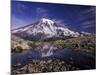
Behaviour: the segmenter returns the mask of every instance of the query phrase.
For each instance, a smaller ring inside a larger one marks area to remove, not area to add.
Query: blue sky
[[[95,33],[96,23],[95,24],[95,19],[96,11],[95,13],[96,8],[95,6],[91,6],[77,5],[60,4],[48,3],[43,3],[33,2],[17,1],[12,1],[11,6],[11,27],[12,29],[24,26],[35,22],[41,19],[42,18],[47,18],[52,20],[65,27],[67,27],[73,30],[78,31],[83,31],[88,32]]]

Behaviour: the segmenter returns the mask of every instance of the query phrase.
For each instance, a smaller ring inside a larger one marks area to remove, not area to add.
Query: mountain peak
[[[51,20],[46,18],[42,18],[41,21],[44,23],[53,24],[55,23]]]
[[[46,18],[42,18],[39,22],[38,20],[37,23],[32,24],[28,26],[22,27],[18,29],[12,31],[12,33],[26,39],[35,40],[44,39],[53,38],[54,39],[58,38],[73,37],[78,37],[80,34],[79,33],[68,29],[69,28],[66,28],[62,27],[57,25],[59,24],[56,24],[56,22],[52,20]]]

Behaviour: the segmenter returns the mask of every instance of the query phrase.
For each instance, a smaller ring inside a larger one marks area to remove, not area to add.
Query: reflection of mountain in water
[[[50,56],[53,55],[53,52],[58,49],[52,45],[48,44],[50,43],[45,43],[47,44],[44,44],[36,48],[35,47],[35,51],[39,52],[40,53],[42,57]]]
[[[67,63],[77,66],[81,69],[90,69],[95,68],[95,57],[89,54],[84,53],[75,51],[74,50],[62,49],[58,49],[52,45],[48,43],[44,43],[46,44],[43,44],[39,46],[34,49],[28,51],[24,53],[13,55],[12,56],[12,65],[16,65],[17,63],[21,63],[22,67],[23,66],[31,62],[27,59],[31,58],[33,60],[44,60],[55,59],[53,60],[59,59],[66,62]]]

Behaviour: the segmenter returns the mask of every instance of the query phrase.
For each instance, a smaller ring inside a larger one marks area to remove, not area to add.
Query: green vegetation
[[[24,50],[19,46],[18,46],[15,48],[11,49],[11,52],[14,53],[20,53]]]
[[[35,48],[36,46],[37,45],[33,42],[28,42],[28,44],[31,48]]]
[[[44,44],[48,43],[58,48],[65,49],[70,49],[84,52],[89,53],[95,54],[95,45],[96,47],[95,42],[96,44],[95,40],[95,36],[82,36],[84,37],[71,38],[67,39],[69,38],[62,40],[63,39],[59,40],[61,39],[55,40],[53,40],[49,41],[51,40],[47,41],[49,40],[45,41],[47,40],[43,41],[35,41],[21,40],[19,38],[19,41],[18,39],[16,43],[16,41],[12,41],[12,54],[13,52],[16,53],[20,53],[24,51],[25,50],[29,50],[33,48],[37,48],[36,47],[43,44],[44,42]]]
[[[81,51],[83,51],[89,53],[95,54],[95,45],[96,47],[95,42],[95,36],[86,36],[84,37],[72,38],[64,40],[58,40],[54,42],[54,45],[59,48],[68,49],[76,50]]]

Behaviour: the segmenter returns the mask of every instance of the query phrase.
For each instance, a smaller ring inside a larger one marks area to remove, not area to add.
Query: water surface
[[[20,63],[21,63],[21,66],[23,66],[29,63],[31,63],[31,62],[27,60],[30,58],[33,60],[42,60],[55,59],[53,60],[59,59],[65,61],[67,63],[80,67],[80,69],[94,69],[95,67],[95,56],[81,52],[73,51],[75,50],[65,49],[59,49],[49,44],[46,44],[39,46],[34,49],[28,50],[27,52],[19,53],[21,54],[12,55],[12,66],[17,64]]]

